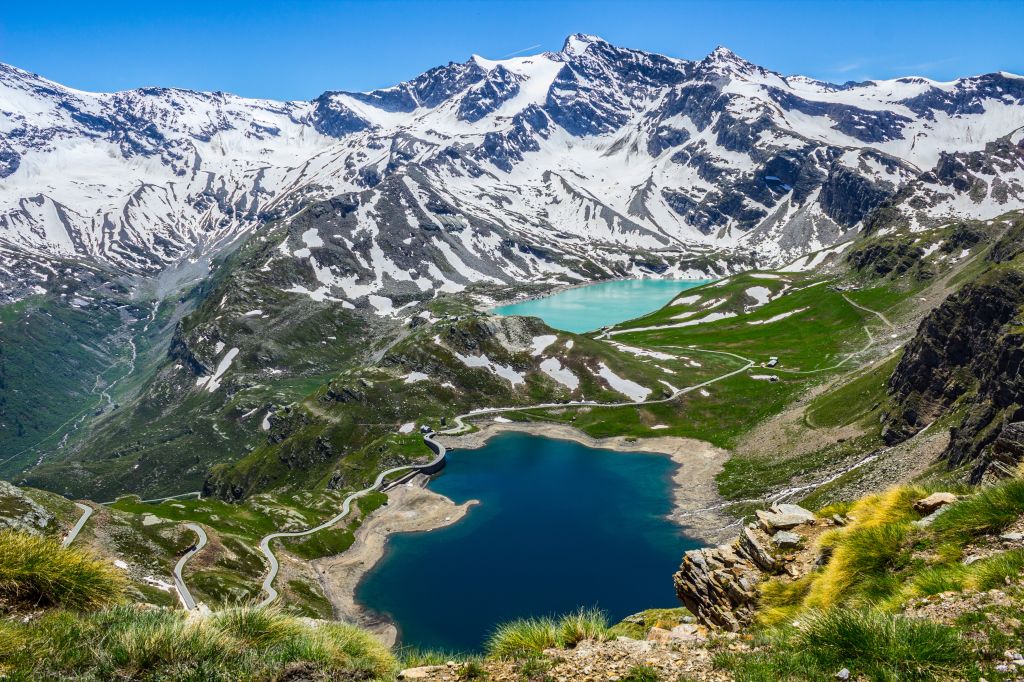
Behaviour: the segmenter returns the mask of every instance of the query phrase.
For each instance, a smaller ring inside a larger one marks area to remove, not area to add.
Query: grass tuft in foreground
[[[197,619],[181,611],[120,606],[85,614],[54,610],[29,623],[6,623],[0,629],[0,669],[12,680],[81,679],[184,680],[225,681],[256,679],[276,679],[285,668],[307,667],[315,679],[392,679],[398,667],[389,650],[366,631],[343,623],[326,622],[313,626],[277,610],[243,607]]]
[[[488,640],[486,649],[489,656],[501,659],[520,659],[541,655],[545,649],[558,648],[571,648],[583,641],[590,640],[602,641],[608,638],[609,626],[605,613],[595,609],[582,609],[557,619],[547,617],[518,619],[499,625]]]
[[[0,532],[0,597],[9,602],[26,606],[56,606],[79,610],[96,608],[112,604],[121,598],[125,588],[125,581],[122,574],[108,562],[85,551],[73,548],[64,548],[55,540],[8,530]]]
[[[731,671],[738,682],[764,682],[789,679],[831,679],[840,668],[848,668],[859,679],[882,680],[921,680],[956,679],[963,675],[970,657],[965,641],[955,629],[931,622],[907,618],[874,610],[836,609],[807,614],[800,627],[773,630],[761,651],[742,654],[723,652],[716,656],[716,666]]]
[[[942,536],[949,539],[963,542],[982,535],[997,534],[1014,522],[1024,511],[1024,479],[1019,478],[1009,480],[991,487],[985,488],[965,499],[959,501],[936,519],[933,525],[934,530]]]

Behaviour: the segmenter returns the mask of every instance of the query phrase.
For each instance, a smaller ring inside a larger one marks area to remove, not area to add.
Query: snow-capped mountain
[[[266,269],[287,263],[285,289],[388,311],[393,305],[479,281],[509,282],[584,278],[645,272],[681,274],[728,268],[731,257],[773,264],[830,245],[856,229],[871,210],[891,197],[918,198],[904,205],[916,221],[949,213],[983,218],[1024,204],[1021,128],[1024,124],[1024,77],[997,73],[942,83],[918,77],[837,85],[767,71],[720,47],[698,62],[616,47],[594,36],[572,35],[560,52],[501,60],[472,59],[435,68],[406,83],[369,93],[327,92],[311,102],[281,102],[175,89],[147,88],[109,94],[80,92],[12,67],[0,65],[0,292],[10,297],[44,284],[55,261],[69,261],[145,276],[210,253],[271,220],[288,228]],[[953,182],[970,168],[973,181]]]

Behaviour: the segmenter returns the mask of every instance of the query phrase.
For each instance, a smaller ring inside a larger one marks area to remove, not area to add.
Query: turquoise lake
[[[685,550],[698,546],[667,518],[672,508],[673,462],[666,456],[592,449],[575,443],[507,432],[494,438],[483,449],[450,451],[447,466],[429,487],[455,501],[480,500],[459,523],[433,531],[391,536],[385,556],[360,584],[356,596],[362,604],[397,621],[402,645],[476,652],[496,624],[519,617],[567,613],[578,608],[595,606],[607,611],[612,622],[646,608],[678,606],[671,580]]]
[[[553,328],[576,333],[582,333],[596,330],[604,326],[635,318],[658,309],[674,298],[679,292],[705,284],[713,280],[678,280],[645,279],[641,280],[617,280],[570,289],[541,298],[497,307],[491,311],[503,315],[537,316]]]

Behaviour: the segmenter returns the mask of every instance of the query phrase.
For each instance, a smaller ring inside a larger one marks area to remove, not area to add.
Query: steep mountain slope
[[[651,272],[675,275],[722,272],[739,253],[769,265],[833,243],[859,224],[869,210],[929,169],[940,183],[962,165],[985,178],[964,188],[954,184],[950,201],[969,215],[1021,204],[1020,167],[988,163],[988,145],[1024,126],[1024,78],[999,73],[944,83],[915,78],[834,85],[768,72],[720,47],[701,61],[687,61],[614,46],[593,36],[573,35],[560,52],[496,61],[476,57],[434,69],[406,83],[370,93],[329,92],[310,102],[276,102],[162,88],[99,94],[76,91],[8,66],[0,69],[0,261],[3,295],[15,299],[46,285],[48,261],[71,256],[104,262],[126,273],[153,273],[215,251],[272,218],[302,221],[306,227],[281,244],[268,267],[296,258],[311,267],[288,284],[294,289],[387,313],[397,301],[458,289],[473,281],[573,280]]]

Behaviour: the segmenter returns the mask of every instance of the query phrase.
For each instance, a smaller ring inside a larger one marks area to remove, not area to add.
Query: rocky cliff
[[[804,546],[809,537],[819,534],[821,530],[835,524],[836,520],[820,520],[811,512],[794,504],[779,504],[757,512],[758,522],[749,524],[732,543],[692,550],[685,553],[679,570],[673,579],[677,596],[702,625],[736,633],[751,624],[757,613],[759,584],[773,575],[797,575],[798,555],[793,551]]]
[[[1021,407],[1024,387],[1020,372],[1024,357],[1024,335],[1019,316],[1024,303],[1024,273],[1008,264],[1020,252],[1022,225],[1018,220],[993,246],[987,257],[990,269],[950,297],[923,320],[889,381],[888,387],[892,403],[885,420],[883,437],[890,445],[905,440],[959,404],[965,412],[961,422],[952,429],[952,440],[942,455],[952,467],[976,461],[972,477],[977,481],[994,462],[1017,462],[1021,448],[1019,421],[1024,420],[1024,411]]]

